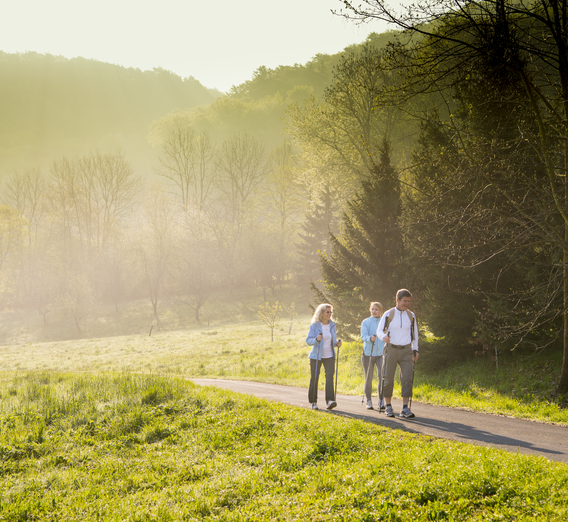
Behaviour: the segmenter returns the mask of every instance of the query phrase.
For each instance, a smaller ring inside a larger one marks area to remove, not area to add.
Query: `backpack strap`
[[[383,333],[387,334],[389,324],[390,324],[394,316],[394,308],[393,308],[389,310],[389,313],[385,320],[384,328]]]
[[[408,310],[406,310],[411,323],[411,340],[413,343],[414,339],[414,323],[415,319],[412,313]]]

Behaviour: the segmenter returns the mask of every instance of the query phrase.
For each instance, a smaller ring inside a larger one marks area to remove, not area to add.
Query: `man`
[[[400,416],[406,418],[415,418],[409,407],[409,399],[412,395],[413,364],[418,358],[418,328],[415,315],[408,310],[411,300],[411,293],[405,289],[400,289],[396,295],[396,307],[383,314],[377,329],[377,336],[385,342],[383,366],[383,394],[386,405],[386,416],[395,417],[391,402],[393,393],[394,379],[397,363],[400,368],[401,376],[401,392],[403,405]]]

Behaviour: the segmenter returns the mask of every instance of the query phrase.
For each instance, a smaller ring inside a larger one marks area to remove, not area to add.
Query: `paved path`
[[[546,424],[500,416],[466,411],[458,409],[413,402],[412,409],[417,416],[413,419],[405,419],[397,417],[401,407],[401,402],[393,399],[393,407],[397,416],[393,418],[387,418],[384,414],[374,410],[366,410],[361,401],[361,396],[337,395],[338,407],[330,412],[322,410],[313,414],[333,414],[373,422],[380,425],[457,441],[471,443],[521,453],[542,456],[554,461],[568,463],[568,427]],[[239,381],[211,379],[191,379],[197,385],[214,386],[291,405],[308,408],[307,389],[247,381]],[[323,391],[319,390],[319,406],[324,407]]]

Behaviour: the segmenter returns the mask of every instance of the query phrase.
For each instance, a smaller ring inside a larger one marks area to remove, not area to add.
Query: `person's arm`
[[[376,334],[379,339],[383,340],[383,342],[387,342],[384,339],[388,337],[388,332],[386,333],[383,332],[386,318],[387,317],[387,313],[385,312],[380,319]]]
[[[370,332],[370,327],[366,318],[361,324],[361,340],[365,341],[366,342],[371,342],[371,339],[370,339],[373,334],[374,333]]]
[[[316,323],[312,323],[310,326],[307,338],[306,337],[306,342],[309,346],[313,346],[318,342],[317,340],[316,327],[315,329]]]

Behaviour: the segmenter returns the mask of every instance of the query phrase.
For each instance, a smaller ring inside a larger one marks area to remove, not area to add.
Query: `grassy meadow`
[[[45,328],[38,317],[16,312],[0,314],[0,520],[125,520],[132,521],[177,520],[390,520],[565,520],[568,515],[568,466],[548,460],[411,434],[218,390],[193,386],[188,377],[216,377],[308,386],[306,333],[311,317],[304,308],[292,319],[284,313],[271,343],[269,328],[258,319],[259,296],[252,292],[233,304],[222,294],[210,300],[201,325],[195,323],[189,310],[174,302],[163,303],[162,330],[153,325],[147,303],[132,303],[117,312],[105,309],[86,323],[84,337],[79,336],[70,319],[53,317]],[[567,410],[547,399],[556,376],[554,360],[504,358],[498,370],[487,360],[472,361],[434,374],[417,364],[415,400],[568,425]],[[359,343],[345,343],[340,352],[339,393],[360,394],[363,386]],[[294,293],[287,288],[276,297],[289,304]]]
[[[568,516],[568,466],[532,457],[422,436],[270,402],[217,389],[197,387],[183,378],[123,373],[72,374],[51,372],[3,372],[0,379],[0,520],[93,520],[124,521],[191,520],[348,520],[353,521],[390,520],[565,520]]]
[[[189,377],[241,379],[308,387],[309,375],[305,339],[310,320],[307,308],[308,297],[296,296],[293,288],[284,288],[274,297],[289,306],[296,297],[296,309],[300,314],[291,318],[284,310],[275,331],[275,339],[272,343],[269,328],[260,321],[257,313],[261,300],[260,291],[252,289],[241,293],[238,300],[222,294],[212,297],[205,307],[201,324],[196,323],[189,308],[173,301],[162,304],[162,330],[157,329],[149,312],[149,303],[130,303],[117,313],[111,308],[103,310],[85,326],[86,336],[81,338],[71,320],[54,317],[46,328],[41,326],[41,317],[22,313],[0,313],[0,354],[0,371],[132,372]],[[568,409],[550,399],[559,371],[561,353],[529,358],[503,356],[497,369],[490,359],[473,360],[434,373],[418,362],[416,367],[414,399],[423,402],[568,425]],[[340,352],[338,389],[340,393],[357,395],[362,392],[363,376],[360,360],[361,343],[345,343]]]

